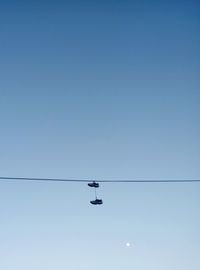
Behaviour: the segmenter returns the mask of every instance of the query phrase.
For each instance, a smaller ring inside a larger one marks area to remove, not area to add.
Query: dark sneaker
[[[93,182],[92,183],[88,183],[88,186],[91,187],[98,188],[99,187],[99,183]]]
[[[103,204],[103,201],[101,199],[97,199],[89,202],[94,205],[99,205]]]

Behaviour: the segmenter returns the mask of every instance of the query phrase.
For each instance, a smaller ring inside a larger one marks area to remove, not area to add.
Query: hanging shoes
[[[91,187],[95,188],[94,190],[95,192],[95,197],[96,199],[89,202],[94,205],[99,205],[103,204],[103,201],[101,199],[97,199],[97,195],[96,188],[100,188],[99,187],[99,183],[96,183],[94,180],[92,183],[88,183],[88,186]]]

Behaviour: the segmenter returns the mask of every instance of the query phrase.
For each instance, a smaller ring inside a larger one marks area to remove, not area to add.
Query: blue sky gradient
[[[0,161],[1,175],[24,177],[52,177],[94,179],[200,179],[200,147],[199,143],[200,131],[199,50],[200,40],[199,29],[200,25],[198,1],[31,1],[2,1],[0,5],[0,78],[0,128],[1,132],[0,149]],[[199,270],[200,236],[199,230],[200,224],[200,184],[102,184],[100,193],[105,203],[101,208],[91,207],[88,202],[94,197],[92,192],[85,184],[55,183],[5,182],[0,181],[0,212],[1,216],[0,235],[0,268],[4,270],[44,270],[63,269],[88,270],[92,269],[183,270]],[[131,246],[126,248],[126,242],[130,242]]]

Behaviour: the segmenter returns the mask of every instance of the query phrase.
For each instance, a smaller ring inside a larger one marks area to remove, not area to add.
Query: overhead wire
[[[75,179],[55,178],[44,178],[24,177],[16,177],[0,176],[0,180],[20,181],[40,181],[59,182],[85,182],[87,183],[93,181],[104,183],[191,183],[200,182],[200,179],[157,179],[141,179],[143,180],[135,179],[129,179],[131,180],[123,179],[115,179],[111,180],[107,179],[99,179],[101,180],[95,179]]]

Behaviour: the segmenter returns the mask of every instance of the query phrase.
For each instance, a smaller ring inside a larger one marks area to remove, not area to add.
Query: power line
[[[142,180],[134,179],[128,180],[124,179],[116,180],[99,180],[95,179],[96,182],[107,183],[191,183],[200,182],[200,179],[162,179],[155,180],[153,179],[146,179]],[[94,179],[71,179],[53,178],[42,178],[24,177],[13,177],[1,176],[0,179],[1,180],[21,181],[40,181],[59,182],[84,182],[88,183],[89,182],[94,181]]]

